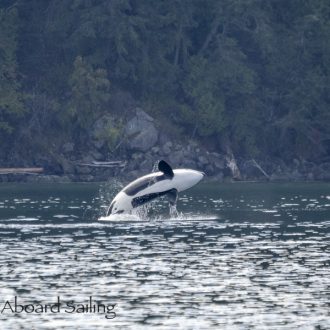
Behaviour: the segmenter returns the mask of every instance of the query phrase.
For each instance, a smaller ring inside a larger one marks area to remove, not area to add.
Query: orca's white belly
[[[132,182],[119,192],[112,202],[107,213],[107,214],[126,213],[130,212],[133,208],[146,203],[156,198],[166,194],[171,195],[173,200],[176,201],[177,193],[190,188],[198,183],[203,178],[204,174],[201,172],[195,170],[185,169],[178,169],[172,170],[170,166],[164,161],[160,161],[159,166],[161,171],[144,176]]]
[[[179,192],[183,191],[192,187],[198,183],[204,176],[201,172],[193,170],[180,169],[176,169],[172,171],[174,172],[174,177],[171,179],[167,179],[157,182],[138,192],[135,196],[137,197],[148,194],[162,192],[170,190],[175,189]],[[160,172],[156,172],[154,176],[161,175]],[[126,189],[124,188],[122,191]]]

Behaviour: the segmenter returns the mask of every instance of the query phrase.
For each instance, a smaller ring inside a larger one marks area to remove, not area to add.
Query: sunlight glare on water
[[[117,215],[104,218],[109,203],[122,186],[119,182],[103,184],[72,184],[30,185],[0,184],[0,243],[1,251],[0,304],[17,296],[21,301],[51,303],[59,296],[63,299],[86,303],[91,296],[97,300],[115,304],[116,318],[110,320],[101,315],[93,313],[87,314],[22,314],[1,313],[1,329],[51,329],[60,328],[99,329],[117,328],[124,329],[298,329],[329,329],[330,265],[329,253],[330,221],[330,184],[201,184],[179,195],[177,214],[169,215],[168,202],[164,199],[157,201],[142,215]]]

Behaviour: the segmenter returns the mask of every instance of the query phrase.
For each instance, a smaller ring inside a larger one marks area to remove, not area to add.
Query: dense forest
[[[0,0],[0,146],[2,151],[17,150],[20,146],[51,150],[53,145],[70,140],[78,141],[97,119],[106,113],[114,118],[109,128],[109,145],[114,144],[120,137],[123,122],[121,110],[112,106],[111,100],[118,91],[125,92],[162,125],[182,139],[193,139],[211,150],[223,152],[224,146],[229,146],[234,153],[243,157],[278,157],[288,162],[294,159],[327,162],[330,156],[330,2],[324,0],[79,0]]]

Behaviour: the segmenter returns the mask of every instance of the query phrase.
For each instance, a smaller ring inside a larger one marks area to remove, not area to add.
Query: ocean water
[[[179,195],[178,217],[169,216],[166,199],[155,202],[149,210],[140,213],[140,217],[118,217],[110,221],[100,221],[111,199],[122,186],[117,182],[102,184],[0,184],[0,329],[221,329],[330,329],[330,183],[263,184],[259,183],[201,184]]]

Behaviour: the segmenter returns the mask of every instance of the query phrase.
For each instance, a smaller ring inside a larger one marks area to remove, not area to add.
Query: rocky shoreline
[[[186,162],[187,165],[173,167],[181,167],[192,168],[206,172],[205,182],[230,182],[245,181],[268,182],[279,182],[330,181],[330,176],[329,171],[323,168],[328,169],[329,164],[323,164],[319,166],[309,164],[306,166],[313,166],[306,171],[305,167],[301,168],[277,168],[277,171],[273,172],[267,177],[256,167],[252,165],[250,160],[244,162],[240,168],[241,178],[236,178],[232,175],[231,170],[225,163],[221,169],[221,158],[217,158],[217,165],[207,163],[205,167],[200,165],[200,163]],[[124,182],[128,182],[140,176],[150,173],[152,170],[152,162],[148,163],[144,161],[141,162],[133,161],[120,168],[91,168],[87,166],[76,165],[72,165],[72,171],[61,174],[46,173],[42,174],[35,174],[29,173],[15,174],[13,173],[0,175],[0,182],[57,183],[82,182],[103,182],[108,181],[114,178]],[[206,166],[209,170],[204,170]],[[273,163],[269,166],[273,167]],[[192,165],[197,164],[197,166]]]
[[[107,133],[111,127],[112,118],[105,116],[96,121],[84,143],[77,145],[73,142],[68,142],[61,146],[59,150],[37,155],[31,159],[26,159],[22,165],[28,167],[32,165],[44,167],[44,173],[40,174],[25,173],[21,174],[10,173],[6,174],[0,174],[0,182],[103,182],[115,178],[123,182],[127,182],[152,171],[158,160],[164,159],[174,168],[191,168],[205,172],[206,176],[205,180],[214,182],[235,181],[268,181],[272,182],[285,181],[330,181],[330,162],[320,164],[294,159],[289,165],[280,159],[243,159],[235,156],[229,152],[221,154],[216,152],[210,152],[193,140],[177,143],[156,124],[153,118],[141,109],[137,108],[132,112],[133,116],[129,118],[123,127],[122,138],[115,147],[115,151],[110,152],[110,148],[107,139]],[[15,167],[16,163],[12,160],[4,165]]]
[[[178,145],[174,146],[170,143],[166,143],[162,148],[154,147],[148,152],[142,153],[134,153],[130,159],[124,159],[108,166],[90,159],[85,159],[86,162],[80,162],[65,160],[55,172],[50,171],[40,174],[28,173],[18,174],[12,173],[0,175],[0,182],[43,182],[47,183],[56,182],[102,182],[107,181],[113,178],[126,182],[145,174],[150,173],[158,160],[163,159],[167,161],[175,168],[192,168],[205,172],[206,176],[205,181],[215,182],[246,181],[260,181],[279,182],[284,181],[330,181],[330,163],[326,163],[318,165],[308,162],[295,162],[293,167],[288,166],[279,160],[275,161],[238,160],[234,164],[237,168],[232,166],[233,160],[228,158],[228,156],[206,151],[189,144],[185,146]]]

